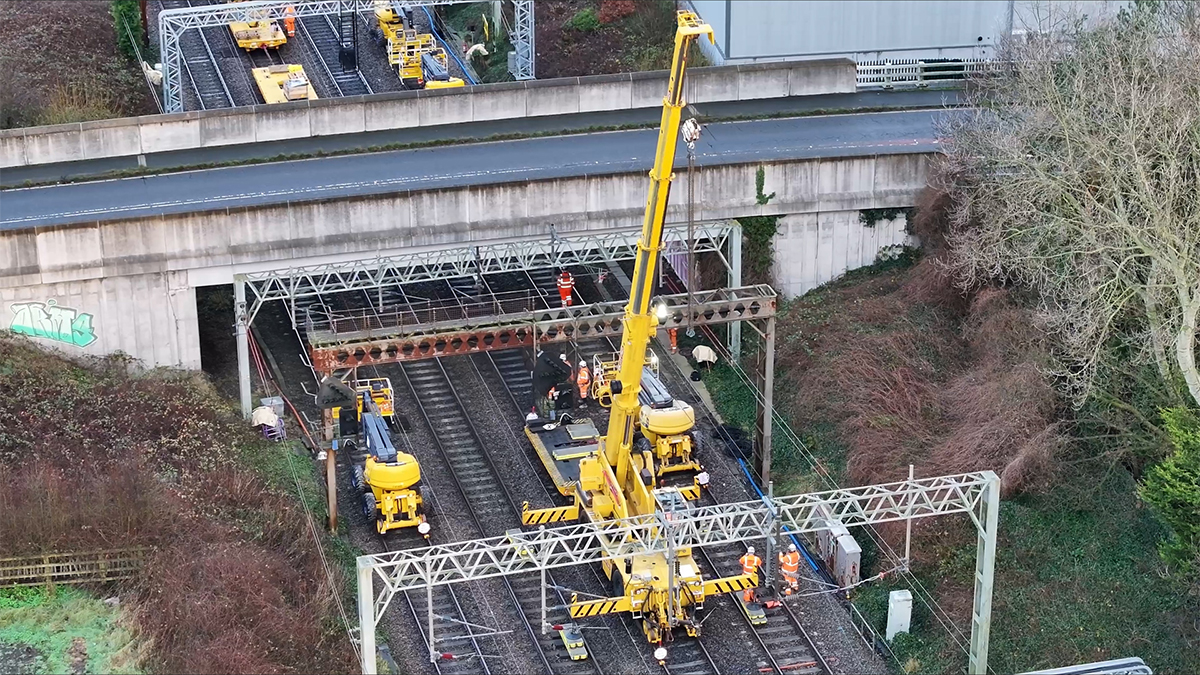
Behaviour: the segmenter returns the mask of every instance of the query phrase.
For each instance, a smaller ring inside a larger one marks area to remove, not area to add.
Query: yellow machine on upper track
[[[396,0],[375,0],[375,14],[381,39],[385,41],[389,64],[395,68],[404,86],[409,89],[427,89],[461,87],[465,85],[463,79],[449,76],[447,55],[443,49],[437,45],[433,35],[428,33],[419,33],[413,28],[409,10]]]
[[[664,104],[655,159],[633,277],[634,283],[623,321],[623,335],[619,363],[609,382],[612,404],[607,435],[600,438],[591,422],[562,425],[531,423],[526,432],[552,454],[553,465],[577,473],[573,505],[536,510],[524,509],[523,524],[536,525],[584,516],[597,523],[659,512],[668,515],[693,508],[688,499],[700,490],[656,487],[656,472],[661,471],[653,450],[638,450],[634,438],[643,408],[640,398],[648,345],[658,326],[657,308],[651,306],[656,263],[660,255],[663,227],[683,105],[683,85],[689,48],[700,36],[713,40],[713,30],[690,11],[679,11],[673,60]],[[605,560],[602,566],[611,583],[612,597],[571,602],[569,611],[573,619],[627,611],[641,620],[646,639],[659,645],[672,639],[674,629],[682,626],[691,637],[701,633],[695,613],[712,594],[745,589],[757,585],[757,574],[747,574],[705,581],[689,547],[676,549],[673,554],[645,554]]]

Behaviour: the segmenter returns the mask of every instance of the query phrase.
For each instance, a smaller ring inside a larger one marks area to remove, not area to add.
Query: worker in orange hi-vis
[[[784,594],[789,596],[794,592],[799,591],[799,571],[800,555],[794,543],[789,545],[787,553],[780,553],[778,557],[782,575],[787,584]]]
[[[285,8],[284,15],[284,24],[288,37],[295,37],[295,10],[293,6],[289,5]]]
[[[588,396],[588,391],[591,380],[590,372],[585,361],[580,360],[576,378],[576,382],[579,392],[580,405],[585,407]]]
[[[757,574],[759,568],[763,563],[762,559],[756,555],[754,547],[751,546],[747,548],[747,553],[738,559],[742,567],[742,573],[745,575]],[[744,602],[749,603],[754,601],[754,588],[748,588],[743,591],[742,598]]]
[[[574,285],[574,279],[570,272],[564,269],[559,276],[557,280],[557,285],[563,308],[572,306],[572,297]]]
[[[669,328],[668,333],[670,345],[670,350],[672,354],[678,353],[677,336],[677,328]]]

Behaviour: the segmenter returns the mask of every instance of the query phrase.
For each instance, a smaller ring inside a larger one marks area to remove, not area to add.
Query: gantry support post
[[[771,511],[769,534],[766,540],[763,577],[759,581],[759,587],[763,589],[771,589],[770,594],[774,595],[775,577],[774,572],[776,561],[776,550],[778,542],[778,520],[774,515],[774,505],[773,482],[766,483],[769,507]]]
[[[239,391],[241,410],[244,417],[249,418],[252,408],[252,398],[248,338],[248,319],[246,311],[246,305],[245,280],[237,276],[234,281],[235,306],[234,304]]]
[[[734,227],[728,239],[729,243],[729,255],[728,288],[734,288],[742,287],[742,233],[740,225]],[[731,360],[736,361],[741,357],[741,333],[742,325],[740,321],[730,323],[728,331],[728,346]]]
[[[377,671],[375,653],[375,631],[376,617],[373,588],[373,569],[370,559],[364,556],[357,559],[358,606],[359,613],[360,657],[361,672],[365,675],[374,675]]]
[[[758,365],[756,377],[762,392],[757,399],[756,432],[754,443],[754,469],[762,486],[770,483],[772,439],[773,383],[775,339],[775,320],[773,316],[766,320],[763,345],[757,359]]]
[[[436,641],[434,633],[434,615],[433,610],[432,585],[426,586],[426,594],[427,616],[429,641],[430,661],[432,663],[436,662],[439,655],[436,649]]]
[[[547,633],[548,626],[547,621],[546,591],[546,569],[542,568],[540,572],[541,574],[540,598],[541,602],[541,632],[543,635]]]
[[[977,524],[977,549],[974,596],[968,668],[969,675],[986,675],[990,632],[991,611],[997,541],[1000,483],[999,478],[993,475],[993,479],[984,487]]]

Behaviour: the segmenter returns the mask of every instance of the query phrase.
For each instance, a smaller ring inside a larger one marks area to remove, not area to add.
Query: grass
[[[80,642],[86,650],[86,673],[140,673],[141,648],[120,607],[110,605],[84,591],[72,588],[59,587],[53,590],[46,588],[24,588],[0,590],[0,644],[32,646],[39,653],[33,670],[40,673],[84,672],[79,667]]]

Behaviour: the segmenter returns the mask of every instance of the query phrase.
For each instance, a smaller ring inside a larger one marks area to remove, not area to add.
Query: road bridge
[[[199,367],[195,287],[231,283],[237,274],[513,240],[545,240],[552,224],[561,235],[598,231],[635,231],[641,223],[654,131],[636,130],[240,166],[140,178],[4,191],[0,240],[0,324],[69,350],[98,354],[120,350],[151,365]],[[813,274],[803,283],[789,278],[790,268],[778,270],[785,291],[874,259],[874,250],[904,235],[897,227],[867,231],[858,222],[859,210],[910,206],[925,181],[927,159],[937,149],[933,128],[938,110],[714,123],[698,146],[697,220],[704,222],[754,215],[782,215],[784,237],[815,235]],[[685,189],[672,194],[669,223],[686,222]],[[769,203],[757,204],[754,179],[761,168]]]

